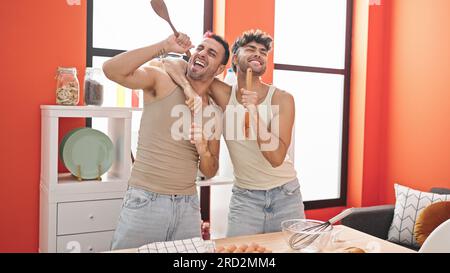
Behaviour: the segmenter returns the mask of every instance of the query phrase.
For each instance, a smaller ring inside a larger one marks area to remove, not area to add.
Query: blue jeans
[[[296,179],[278,187],[268,190],[249,190],[234,186],[232,190],[232,195],[230,203],[230,208],[228,218],[228,226],[227,237],[266,233],[281,231],[281,222],[290,219],[302,219],[305,217],[304,212],[304,207],[300,190],[299,181]]]
[[[179,240],[197,237],[201,237],[201,221],[199,200],[197,195],[165,195],[156,193],[133,187],[129,187],[126,193],[116,229],[112,241],[111,249],[116,249],[133,248],[154,242]]]

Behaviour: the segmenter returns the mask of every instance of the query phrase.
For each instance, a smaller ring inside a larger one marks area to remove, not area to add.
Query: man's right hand
[[[178,37],[177,37],[173,34],[168,37],[165,42],[166,42],[165,49],[168,54],[170,52],[182,54],[194,47],[190,40],[189,36],[185,34],[180,32]]]
[[[203,101],[202,103],[202,98],[195,93],[191,93],[194,95],[188,97],[186,94],[185,95],[187,96],[187,100],[185,102],[186,104],[193,114],[196,114],[200,112],[202,107]]]
[[[202,99],[198,95],[193,89],[186,77],[185,73],[186,73],[187,64],[184,60],[178,59],[174,59],[166,58],[162,60],[162,62],[165,70],[177,85],[181,86],[183,90],[186,97],[186,104],[193,113],[197,113],[200,111],[202,104]]]

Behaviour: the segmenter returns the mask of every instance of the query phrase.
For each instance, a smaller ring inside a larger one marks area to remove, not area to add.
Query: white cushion
[[[422,210],[427,206],[433,203],[450,200],[450,195],[444,195],[418,191],[395,183],[394,188],[395,188],[396,200],[393,221],[389,230],[388,236],[388,240],[394,242],[418,248],[419,246],[414,237],[414,228],[416,219]]]
[[[450,253],[450,219],[449,219],[437,227],[428,237],[423,244],[418,253]]]

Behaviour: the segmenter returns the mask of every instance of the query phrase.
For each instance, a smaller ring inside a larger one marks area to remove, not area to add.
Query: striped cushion
[[[414,236],[414,229],[417,218],[422,210],[430,204],[442,201],[450,201],[450,194],[438,194],[427,192],[423,192],[416,190],[397,184],[394,185],[396,196],[396,201],[393,221],[389,230],[388,236],[388,240],[393,242],[418,248],[419,246]]]

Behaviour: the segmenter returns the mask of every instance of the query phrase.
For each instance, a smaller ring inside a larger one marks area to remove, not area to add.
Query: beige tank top
[[[129,183],[132,186],[158,193],[165,194],[191,195],[196,193],[196,187],[195,182],[197,174],[199,156],[194,145],[188,140],[177,140],[172,137],[172,127],[181,117],[171,117],[172,110],[176,105],[185,106],[185,96],[181,88],[177,87],[168,96],[153,102],[144,105],[140,126],[137,149],[136,159],[133,166]]]
[[[285,160],[282,165],[275,168],[269,163],[260,150],[256,140],[241,140],[227,139],[226,131],[229,127],[225,125],[223,129],[225,139],[233,165],[236,185],[243,188],[253,190],[267,190],[284,184],[295,179],[297,175],[294,167],[293,162],[289,156],[290,152],[287,153]],[[271,86],[265,99],[262,103],[258,105],[258,110],[261,118],[265,124],[269,124],[273,117],[272,104],[272,97],[277,87]],[[236,95],[237,86],[233,85],[231,95],[228,106],[237,106],[244,111],[243,107],[238,101]],[[241,116],[241,120],[237,120],[238,125],[236,131],[245,127],[240,125],[244,124],[243,115],[236,115],[234,118]],[[224,118],[227,125],[227,120],[230,116],[225,113]],[[227,107],[226,113],[230,109]]]

